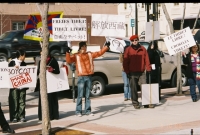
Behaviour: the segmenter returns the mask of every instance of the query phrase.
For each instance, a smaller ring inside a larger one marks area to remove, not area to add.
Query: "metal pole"
[[[137,8],[137,3],[135,3],[135,34],[138,34],[138,14],[137,11],[138,13]]]
[[[75,102],[75,71],[73,69],[72,73],[73,77],[72,82],[72,90],[73,102]]]
[[[156,21],[156,3],[153,3],[153,15],[154,13],[153,21]]]
[[[146,3],[147,9],[147,22],[149,22],[149,3]]]
[[[88,44],[90,44],[90,23],[88,23]]]

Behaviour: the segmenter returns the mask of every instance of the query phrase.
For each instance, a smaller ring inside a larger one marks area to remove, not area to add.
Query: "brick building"
[[[105,41],[105,37],[95,36],[91,36],[90,30],[91,22],[91,14],[118,14],[118,3],[114,4],[94,3],[50,3],[49,8],[49,12],[54,12],[63,11],[63,18],[86,18],[87,22],[88,31],[88,36],[87,43],[89,44],[100,45],[102,46]],[[39,13],[39,11],[36,5],[36,3],[0,3],[0,34],[4,33],[6,31],[13,30],[17,30],[24,29],[30,14]],[[79,43],[74,41],[73,43],[72,41],[72,45],[76,45]]]

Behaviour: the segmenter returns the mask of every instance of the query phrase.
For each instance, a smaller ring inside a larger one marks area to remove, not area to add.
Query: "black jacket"
[[[186,72],[186,76],[189,78],[193,78],[192,64],[191,59],[191,53],[190,51],[187,55],[186,53],[186,58],[185,56],[181,57],[183,58],[183,63],[187,65]],[[198,52],[199,57],[200,56],[200,52]]]

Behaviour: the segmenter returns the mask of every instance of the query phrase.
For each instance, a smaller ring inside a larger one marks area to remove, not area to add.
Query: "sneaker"
[[[127,101],[129,99],[125,98],[124,101]]]
[[[149,108],[149,105],[144,105],[144,108]]]
[[[88,116],[94,116],[94,114],[90,112],[91,113],[85,114]]]
[[[138,105],[133,105],[135,109],[140,109],[140,106]]]
[[[154,108],[155,107],[152,103],[151,105],[150,103],[149,108]]]
[[[12,123],[17,123],[18,122],[16,118],[14,119],[13,119]]]
[[[25,118],[21,118],[20,122],[26,122],[26,119]]]
[[[76,114],[76,116],[82,117],[82,115],[83,114],[80,113]]]

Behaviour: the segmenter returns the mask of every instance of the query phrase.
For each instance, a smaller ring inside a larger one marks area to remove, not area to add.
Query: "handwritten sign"
[[[87,27],[86,18],[53,18],[52,22],[53,28],[53,40],[56,41],[87,41]]]
[[[150,41],[160,39],[160,34],[159,25],[159,21],[154,21],[152,22],[148,22],[146,23],[145,36],[145,41],[149,42]]]
[[[182,51],[186,49],[191,47],[192,46],[196,45],[196,44],[190,29],[189,27],[186,28],[181,30],[168,36],[164,38],[164,41],[167,47],[169,54],[172,55]]]
[[[125,37],[125,31],[126,33],[125,26],[125,15],[115,15],[99,14],[92,14],[91,27],[91,35],[94,36],[114,36]]]
[[[60,68],[60,74],[54,74],[47,71],[46,73],[47,83],[47,92],[49,93],[61,91],[65,90],[69,90],[69,86],[68,79],[67,75],[66,70],[65,68]]]
[[[8,80],[9,80],[9,73],[7,72],[1,72],[0,75],[0,88],[10,88],[10,84]]]
[[[9,76],[9,78],[6,77],[6,75],[4,75],[5,77],[6,78],[2,79],[2,83],[6,83],[9,82],[9,87],[12,88],[19,88],[32,87],[36,87],[37,68],[37,66],[21,66],[20,68],[10,67],[5,67],[7,68],[0,67],[0,72],[1,76],[3,74],[8,74]]]

